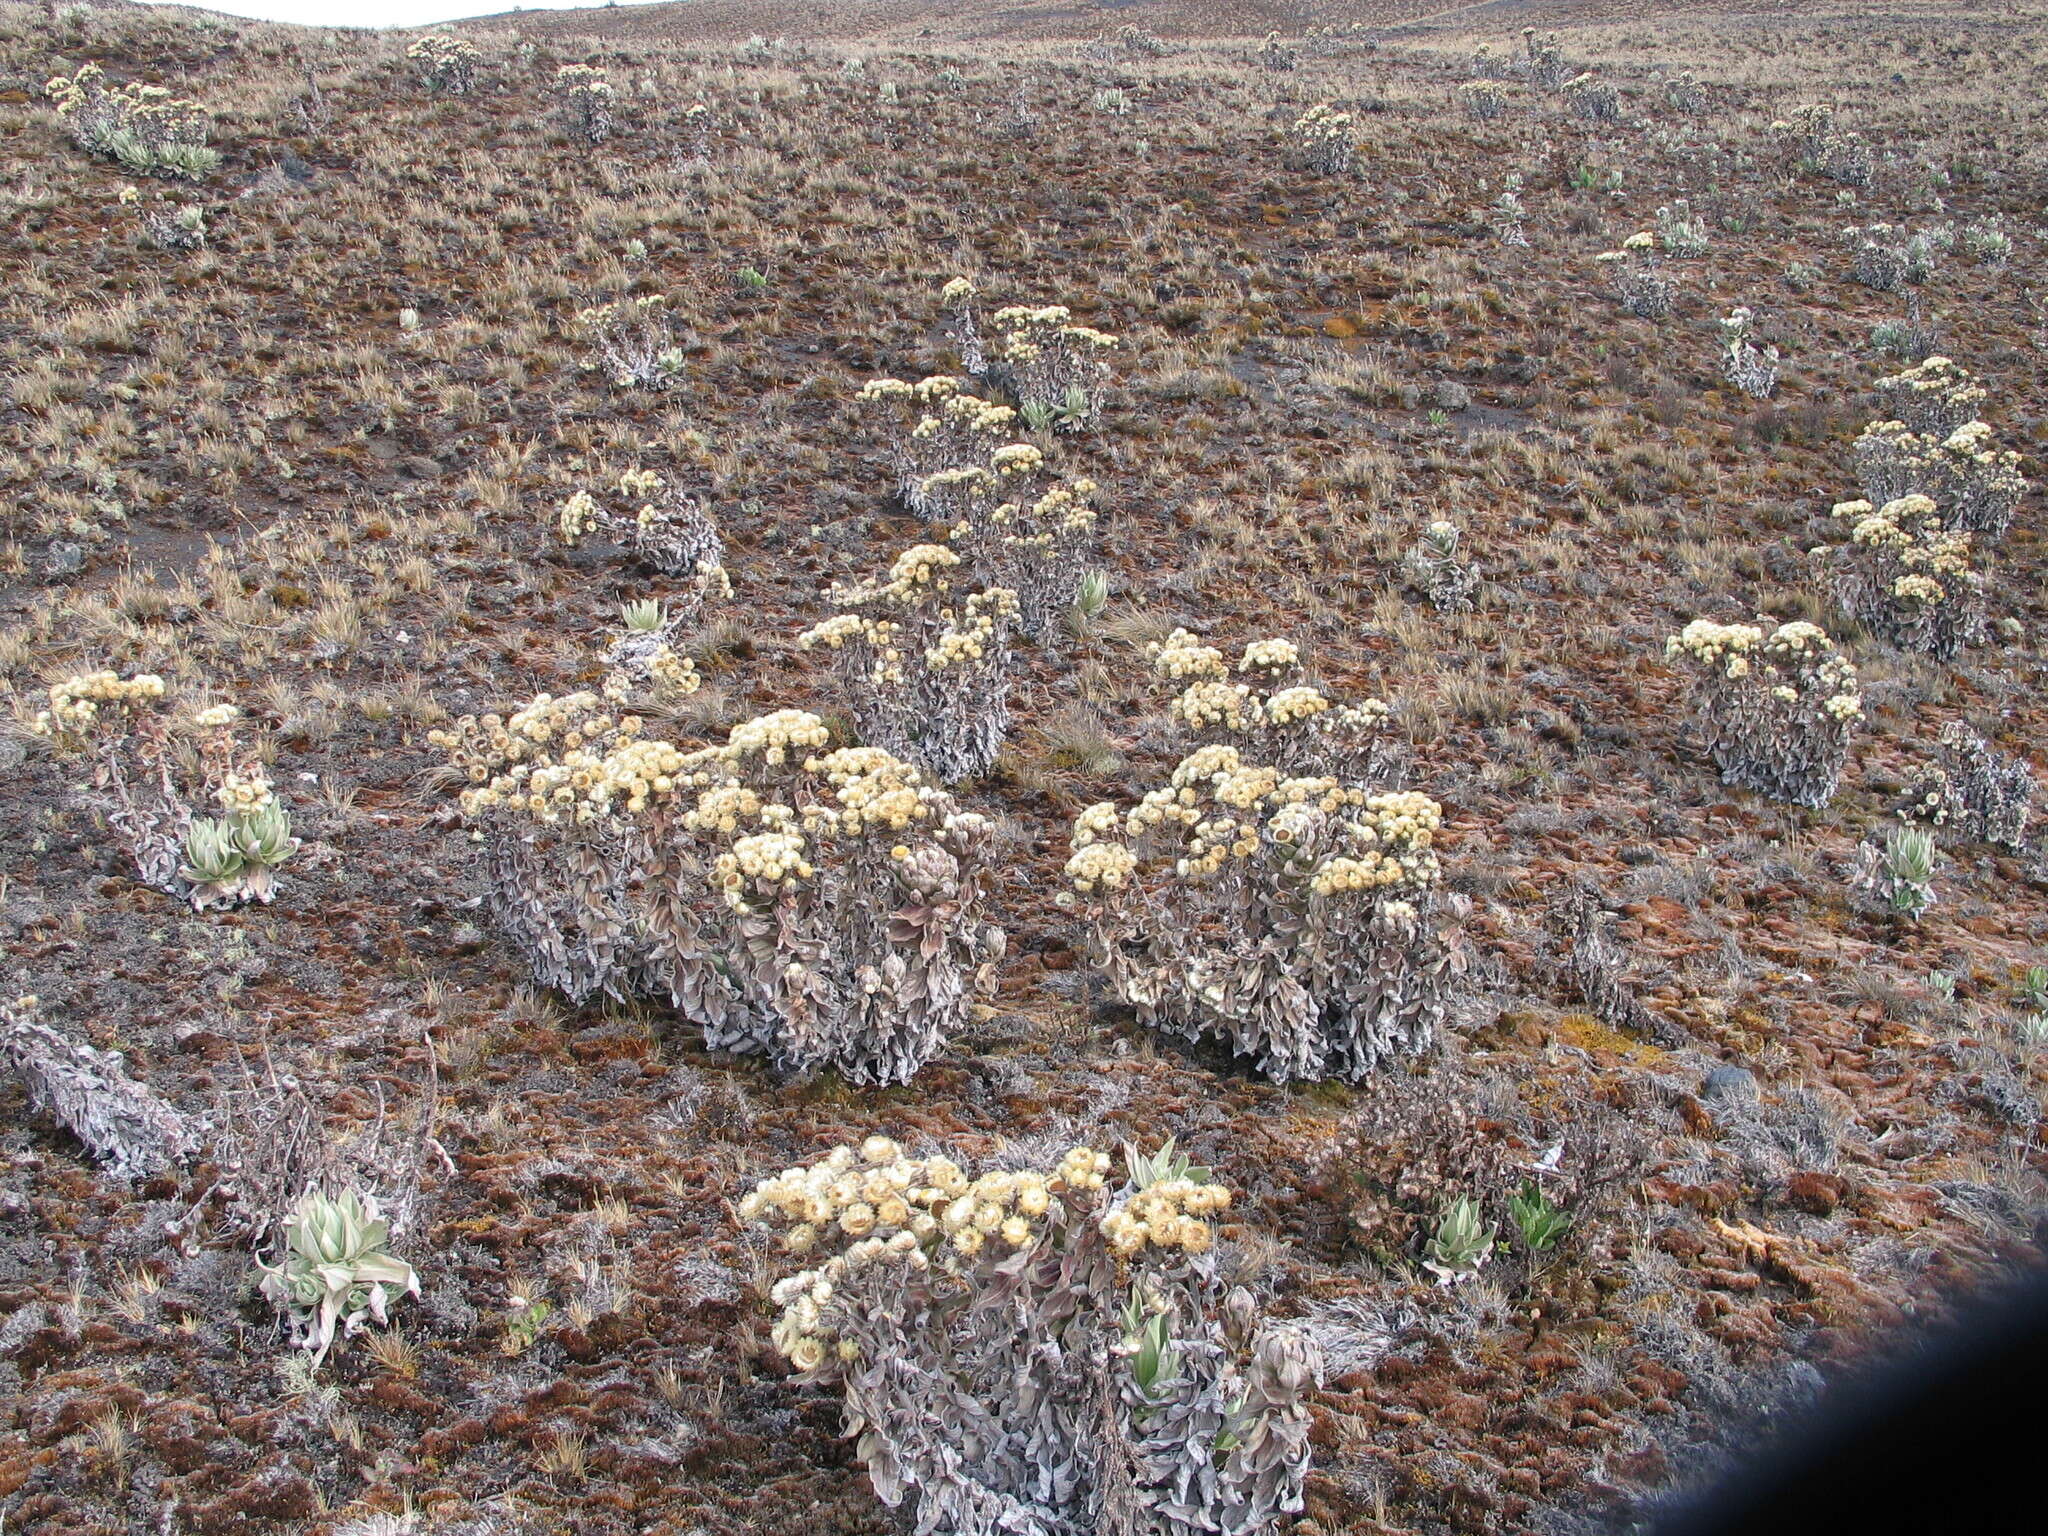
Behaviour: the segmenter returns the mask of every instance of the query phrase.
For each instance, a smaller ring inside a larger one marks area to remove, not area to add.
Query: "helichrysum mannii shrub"
[[[1939,762],[1920,765],[1910,778],[1898,814],[1940,833],[1946,840],[1990,843],[2018,850],[2024,843],[2033,789],[2032,775],[2023,761],[1999,752],[1961,722],[1949,721],[1939,735]]]
[[[872,381],[861,389],[862,401],[895,404],[909,423],[894,447],[900,496],[910,510],[947,524],[954,547],[967,557],[984,583],[1009,589],[1017,598],[1016,629],[1040,643],[1053,638],[1095,550],[1097,521],[1095,481],[1083,479],[1059,483],[1048,474],[1045,453],[1034,444],[1006,440],[1016,424],[1016,411],[960,392],[957,379],[934,375],[914,385],[890,378]]]
[[[918,1536],[1068,1536],[1111,1531],[1169,1536],[1258,1536],[1299,1508],[1310,1454],[1307,1394],[1320,1375],[1320,1356],[1306,1336],[1262,1322],[1254,1296],[1223,1285],[1213,1220],[1231,1205],[1231,1192],[1167,1148],[1147,1158],[1128,1148],[1121,1177],[1106,1154],[1077,1146],[1050,1168],[993,1169],[974,1178],[947,1156],[911,1157],[890,1138],[877,1136],[762,1182],[738,1204],[740,1219],[782,1231],[782,1246],[806,1266],[774,1283],[774,1343],[807,1382],[841,1387],[849,1432],[883,1502],[913,1501]]]
[[[1621,98],[1616,86],[1599,80],[1589,73],[1583,73],[1563,83],[1561,89],[1567,109],[1576,117],[1586,121],[1613,122],[1620,117]]]
[[[1745,395],[1754,399],[1767,399],[1775,392],[1779,379],[1779,353],[1776,347],[1762,341],[1756,334],[1754,313],[1746,307],[1737,307],[1721,322],[1723,374]]]
[[[407,58],[411,61],[428,90],[438,94],[465,95],[474,89],[479,58],[478,50],[465,40],[442,34],[433,34],[418,39],[407,48]]]
[[[1750,624],[1724,625],[1700,618],[1666,640],[1666,656],[1684,662],[1693,675],[1696,716],[1708,739],[1709,754],[1725,782],[1808,807],[1823,806],[1839,787],[1851,731],[1862,710],[1854,669],[1819,627],[1799,620],[1768,631]]]
[[[1872,422],[1857,439],[1853,451],[1858,476],[1866,497],[1877,507],[1916,493],[1933,499],[1945,524],[1958,532],[1984,535],[1994,542],[2002,538],[2029,484],[2019,472],[2019,455],[1993,446],[1990,427],[1980,420],[1970,421],[1943,436],[1912,431],[1903,421]]]
[[[1439,518],[1428,524],[1403,561],[1411,585],[1425,596],[1432,606],[1442,612],[1463,612],[1472,610],[1481,580],[1472,563],[1460,554],[1461,534],[1457,525]]]
[[[483,855],[487,908],[539,982],[579,1002],[601,991],[621,1000],[649,986],[655,977],[647,939],[634,905],[631,831],[615,806],[628,753],[643,744],[641,720],[623,711],[620,700],[585,691],[561,696],[542,694],[509,716],[464,717],[450,729],[431,733],[429,743],[449,752],[453,766],[468,784],[461,801]],[[623,678],[609,693],[625,695],[630,687]]]
[[[1232,745],[1252,761],[1271,764],[1288,776],[1331,776],[1372,786],[1389,768],[1394,745],[1388,705],[1371,697],[1358,704],[1337,704],[1304,675],[1295,644],[1280,637],[1248,643],[1234,669],[1219,649],[1204,644],[1184,629],[1176,629],[1165,641],[1147,647],[1155,676],[1184,685],[1168,711],[1199,743]]]
[[[1912,494],[1875,509],[1864,499],[1836,504],[1832,515],[1851,524],[1851,541],[1828,552],[1837,602],[1875,636],[1900,650],[1951,660],[1982,638],[1983,625],[1982,579],[1971,567],[1971,535],[1946,529],[1932,499]]]
[[[1041,473],[1044,458],[1035,446],[1019,443],[996,449],[986,466],[939,473],[926,482],[955,513],[950,539],[988,583],[1016,594],[1016,629],[1039,643],[1051,642],[1074,602],[1097,547],[1096,483],[1085,478],[1059,484]]]
[[[1879,380],[1877,388],[1885,400],[1891,418],[1900,421],[1908,431],[1943,439],[1971,422],[1981,419],[1989,394],[1975,376],[1946,356],[1930,356],[1917,366]]]
[[[90,757],[93,767],[90,797],[126,846],[144,883],[190,901],[194,909],[273,900],[276,871],[300,845],[262,767],[237,740],[238,709],[231,705],[216,705],[181,720],[168,713],[166,684],[152,673],[123,679],[109,670],[67,678],[49,688],[48,705],[29,725],[60,754]],[[195,803],[217,811],[218,816],[195,815]]]
[[[1648,231],[1640,231],[1627,237],[1620,250],[1599,253],[1594,259],[1606,266],[1617,297],[1630,314],[1643,318],[1662,318],[1671,312],[1673,300],[1673,285],[1662,269],[1655,255],[1656,236]]]
[[[218,166],[220,154],[205,145],[210,123],[205,112],[193,101],[174,97],[165,88],[134,83],[110,88],[99,65],[87,62],[71,76],[57,76],[46,83],[45,92],[75,143],[88,152],[115,160],[132,173],[200,180]]]
[[[1414,792],[1375,793],[1333,777],[1288,777],[1223,745],[1209,745],[1181,760],[1170,780],[1126,813],[1107,802],[1088,807],[1075,821],[1066,873],[1097,964],[1118,996],[1149,1023],[1193,1038],[1217,1036],[1277,1081],[1334,1078],[1357,1081],[1387,1061],[1424,1049],[1446,1012],[1454,959],[1434,921],[1439,865],[1432,845],[1442,815],[1435,801]]]
[[[1492,121],[1504,116],[1507,106],[1507,95],[1499,86],[1488,78],[1461,83],[1458,89],[1458,100],[1465,114],[1479,121]]]
[[[594,145],[608,139],[614,128],[613,110],[617,91],[603,69],[577,64],[560,67],[553,86],[560,99],[564,124],[571,135],[587,144]]]
[[[1859,135],[1839,128],[1833,106],[1826,104],[1809,104],[1796,109],[1789,120],[1773,123],[1771,128],[1791,145],[1798,169],[1853,187],[1869,186],[1874,165],[1867,145]]]
[[[666,299],[658,294],[614,301],[580,311],[576,317],[598,350],[598,365],[619,388],[672,389],[681,386],[685,354],[677,343]]]
[[[863,737],[924,768],[944,784],[983,775],[993,763],[1008,723],[1010,632],[1018,608],[1015,593],[1001,586],[970,593],[962,581],[962,556],[944,545],[922,544],[905,551],[893,564],[887,580],[834,585],[831,601],[846,611],[811,628],[799,638],[801,648],[831,651]]]
[[[1009,306],[995,312],[992,321],[999,335],[996,357],[1006,370],[1021,414],[1033,429],[1077,430],[1095,419],[1101,408],[1101,387],[1110,370],[1105,355],[1119,344],[1113,335],[1073,322],[1071,311],[1064,305]]]
[[[905,1082],[964,1021],[972,993],[1002,951],[1002,934],[981,917],[990,827],[880,747],[830,749],[829,733],[817,716],[786,709],[734,726],[726,745],[686,751],[644,735],[637,717],[616,714],[595,693],[542,698],[508,719],[468,717],[433,737],[471,784],[462,804],[484,846],[490,908],[543,982],[582,998],[596,991],[666,995],[682,1015],[703,1027],[710,1048],[767,1053],[785,1069],[835,1068],[854,1082]]]
[[[1326,103],[1314,106],[1296,120],[1291,129],[1291,138],[1306,168],[1317,174],[1333,176],[1348,174],[1355,165],[1358,141],[1355,120],[1352,114]]]
[[[937,374],[913,383],[891,378],[874,379],[861,388],[859,400],[896,411],[898,428],[891,449],[899,494],[907,508],[918,515],[954,521],[959,510],[926,488],[927,481],[942,471],[982,464],[1013,432],[1017,412],[963,391],[957,378]]]

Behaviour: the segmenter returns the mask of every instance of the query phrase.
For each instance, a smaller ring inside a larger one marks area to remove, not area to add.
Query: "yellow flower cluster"
[[[1312,686],[1297,685],[1276,691],[1264,703],[1265,716],[1275,726],[1284,726],[1323,713],[1332,707],[1328,699]]]
[[[718,856],[714,866],[718,883],[733,906],[744,907],[742,892],[747,882],[793,888],[794,881],[812,879],[816,869],[804,858],[805,842],[798,833],[779,831],[766,831],[738,837],[729,851]]]
[[[219,704],[201,711],[193,717],[193,724],[200,729],[216,729],[230,725],[240,717],[240,711],[237,706],[230,704]]]
[[[1249,686],[1218,680],[1209,680],[1192,684],[1179,695],[1168,708],[1172,717],[1197,730],[1221,727],[1240,732],[1249,729],[1257,717],[1261,705],[1252,698]]]
[[[1690,621],[1681,632],[1666,639],[1666,658],[1686,655],[1697,663],[1710,669],[1722,666],[1730,679],[1745,676],[1750,671],[1749,655],[1763,639],[1763,632],[1759,626],[1744,624],[1723,625],[1703,618]]]
[[[1374,891],[1396,886],[1422,887],[1434,883],[1440,869],[1431,845],[1441,824],[1441,807],[1426,795],[1411,791],[1370,796],[1365,802],[1361,814],[1350,821],[1345,830],[1355,853],[1326,860],[1311,879],[1311,888],[1318,897]]]
[[[1109,842],[1090,842],[1084,846],[1078,841],[1082,835],[1077,822],[1076,850],[1065,865],[1064,872],[1076,892],[1083,895],[1093,894],[1098,887],[1111,891],[1124,889],[1135,872],[1137,863],[1136,855],[1125,844]]]
[[[1240,673],[1267,670],[1278,672],[1295,667],[1299,662],[1298,648],[1290,641],[1283,638],[1270,638],[1252,642],[1246,646],[1237,668]]]
[[[950,306],[957,306],[974,297],[976,293],[975,285],[968,278],[956,276],[945,283],[940,292],[941,303]]]
[[[259,771],[246,775],[228,771],[216,791],[216,798],[223,811],[230,816],[253,816],[268,808],[275,801],[272,786]]]
[[[1192,1257],[1207,1252],[1213,1241],[1213,1230],[1204,1218],[1226,1211],[1231,1201],[1230,1191],[1220,1184],[1200,1183],[1184,1177],[1163,1180],[1133,1194],[1128,1201],[1103,1214],[1098,1225],[1114,1256],[1131,1259],[1148,1247],[1181,1250]]]
[[[1018,443],[998,448],[991,456],[990,465],[998,476],[1011,476],[1036,472],[1044,466],[1044,456],[1041,450],[1032,444]]]
[[[1925,495],[1913,494],[1895,499],[1876,511],[1867,500],[1844,501],[1833,508],[1834,517],[1854,520],[1851,542],[1891,553],[1907,573],[1892,585],[1894,595],[1929,602],[1942,601],[1947,592],[1939,578],[1966,578],[1970,570],[1971,534],[1944,529],[1935,502]]]
[[[99,132],[135,130],[159,142],[204,142],[208,117],[195,100],[173,97],[166,88],[138,83],[108,89],[101,66],[88,61],[71,76],[57,76],[45,82],[45,91],[60,118],[88,117],[100,119]]]
[[[938,793],[924,782],[918,769],[878,747],[850,747],[805,762],[806,770],[819,774],[832,786],[841,808],[837,818],[837,829],[852,836],[874,831],[899,832],[930,818]]]
[[[642,721],[631,715],[614,717],[599,694],[583,691],[558,697],[544,692],[506,720],[495,714],[459,719],[453,729],[429,732],[428,743],[446,752],[472,786],[460,800],[465,814],[474,817],[495,809],[522,812],[552,826],[566,818],[586,824],[605,814],[615,794],[622,791],[644,800],[647,790],[633,791],[633,780],[619,778],[620,764],[611,760],[613,749],[638,739]]]
[[[148,672],[124,679],[109,669],[67,678],[51,686],[48,691],[49,708],[39,711],[30,724],[30,731],[66,748],[75,748],[97,726],[124,723],[129,713],[162,700],[167,689],[162,677]]]
[[[1297,141],[1307,145],[1337,144],[1347,146],[1355,143],[1354,115],[1324,102],[1313,107],[1293,122],[1292,130]]]
[[[578,323],[593,330],[605,331],[623,322],[652,317],[667,306],[666,296],[655,294],[609,302],[603,305],[582,309],[577,314]]]
[[[1171,680],[1227,678],[1229,670],[1221,651],[1201,643],[1185,629],[1176,628],[1165,642],[1156,642],[1147,646],[1147,656],[1152,662],[1155,674]]]
[[[1026,363],[1036,359],[1049,345],[1084,351],[1105,351],[1119,344],[1114,336],[1096,329],[1071,323],[1071,311],[1064,305],[1011,306],[997,311],[993,318],[995,325],[1005,333],[1004,352],[1013,362]]]
[[[580,64],[561,66],[556,72],[555,85],[558,90],[609,98],[615,94],[615,87],[601,68]]]
[[[843,1145],[809,1168],[793,1167],[759,1183],[738,1202],[737,1213],[745,1223],[772,1221],[786,1225],[782,1246],[793,1255],[846,1242],[845,1250],[774,1284],[770,1299],[783,1310],[771,1335],[777,1348],[800,1370],[815,1370],[831,1359],[851,1360],[857,1355],[849,1340],[841,1340],[830,1305],[846,1278],[879,1261],[900,1262],[914,1271],[926,1270],[937,1255],[956,1268],[984,1253],[993,1257],[1023,1249],[1037,1239],[1056,1203],[1103,1189],[1111,1164],[1108,1155],[1083,1146],[1070,1149],[1053,1171],[990,1171],[970,1181],[957,1163],[944,1156],[912,1159],[888,1136],[871,1136],[857,1150]]]
[[[664,644],[656,649],[647,659],[646,665],[650,676],[658,689],[672,695],[687,696],[698,691],[702,682],[693,659]]]
[[[557,515],[557,532],[563,543],[572,547],[576,546],[601,516],[594,498],[585,490],[578,490],[564,502]]]
[[[1755,663],[1764,666],[1774,698],[1790,668],[1800,685],[1793,694],[1824,694],[1819,707],[1836,721],[1846,721],[1862,713],[1854,667],[1838,653],[1825,632],[1807,620],[1785,623],[1766,636],[1759,626],[1746,624],[1722,625],[1699,618],[1666,641],[1667,658],[1682,655],[1735,681],[1751,676]]]
[[[807,753],[829,745],[830,731],[816,715],[793,709],[782,709],[743,723],[730,730],[725,756],[732,762],[759,755],[768,765],[781,765],[793,753]]]
[[[1952,419],[1958,415],[1968,421],[1988,398],[1988,393],[1975,377],[1946,356],[1933,355],[1912,368],[1879,380],[1877,388],[1886,394],[1904,396],[1916,413]]]

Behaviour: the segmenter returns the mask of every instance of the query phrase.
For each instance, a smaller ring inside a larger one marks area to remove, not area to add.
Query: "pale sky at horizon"
[[[177,0],[163,0],[176,7],[210,10],[246,19],[286,22],[315,26],[378,28],[422,26],[469,17],[484,16],[511,11],[517,3],[527,10],[593,8],[592,0],[213,0],[209,4],[184,6]],[[620,4],[645,4],[655,0],[620,0]]]

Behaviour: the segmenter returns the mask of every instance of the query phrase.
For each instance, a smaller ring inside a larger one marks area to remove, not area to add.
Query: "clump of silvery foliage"
[[[1619,90],[1611,84],[1601,81],[1589,73],[1582,73],[1563,83],[1561,90],[1565,103],[1574,116],[1586,121],[1613,122],[1619,120],[1621,102]]]
[[[1461,552],[1461,532],[1455,524],[1439,518],[1429,523],[1403,560],[1410,583],[1440,612],[1464,612],[1472,610],[1481,582],[1477,571]]]
[[[1867,145],[1858,134],[1840,128],[1832,105],[1817,103],[1798,107],[1789,119],[1772,124],[1772,129],[1792,147],[1793,159],[1800,170],[1852,187],[1868,187],[1873,177],[1873,162]]]
[[[1866,498],[1878,507],[1914,494],[1933,500],[1946,526],[1958,532],[1983,535],[1995,542],[2002,538],[2029,484],[2019,472],[2019,454],[1995,448],[1988,424],[1973,419],[1945,435],[1913,431],[1902,420],[1872,422],[1857,439],[1852,450],[1860,483]]]
[[[1213,1220],[1231,1205],[1232,1193],[1168,1146],[1148,1157],[1127,1146],[1120,1176],[1106,1153],[1075,1146],[1051,1168],[997,1167],[974,1178],[947,1156],[911,1157],[890,1137],[875,1136],[762,1182],[738,1204],[740,1220],[780,1231],[782,1248],[804,1267],[774,1282],[774,1344],[807,1384],[839,1386],[849,1432],[884,1504],[912,1503],[919,1536],[1259,1536],[1299,1509],[1310,1455],[1308,1393],[1321,1379],[1321,1354],[1306,1334],[1265,1322],[1251,1292],[1229,1286]]]
[[[1983,577],[1971,568],[1971,535],[1946,528],[1932,499],[1913,494],[1876,509],[1865,499],[1836,504],[1832,515],[1851,524],[1850,542],[1829,552],[1837,602],[1875,636],[1900,650],[1951,660],[1983,637]]]
[[[1662,318],[1670,313],[1673,305],[1673,285],[1663,271],[1655,253],[1656,236],[1648,231],[1640,231],[1627,237],[1620,249],[1599,253],[1594,259],[1607,267],[1617,297],[1628,312],[1640,318]]]
[[[427,89],[437,94],[461,95],[470,93],[475,88],[479,51],[466,40],[443,34],[432,34],[418,39],[408,46],[406,53]]]
[[[765,1053],[786,1070],[836,1069],[854,1083],[903,1083],[963,1024],[973,991],[987,984],[1004,947],[1000,930],[982,920],[991,828],[881,747],[830,749],[830,733],[816,716],[786,709],[734,726],[725,745],[687,751],[644,735],[637,717],[615,713],[598,694],[542,697],[508,719],[468,717],[432,738],[470,783],[462,807],[483,843],[490,909],[542,981],[577,996],[663,994],[715,1049]]]
[[[1724,782],[1812,808],[1824,805],[1836,791],[1846,762],[1849,737],[1862,708],[1855,670],[1818,626],[1799,620],[1766,632],[1761,626],[1696,619],[1666,641],[1666,657],[1686,662],[1692,673],[1695,716],[1707,739],[1709,754]]]
[[[1673,77],[1655,76],[1656,81],[1662,86],[1668,105],[1676,112],[1686,115],[1698,115],[1706,110],[1708,103],[1707,92],[1692,71],[1686,70]]]
[[[578,311],[577,320],[597,347],[598,365],[618,388],[641,388],[659,391],[681,387],[685,353],[677,342],[665,297],[657,294],[619,300]]]
[[[1534,85],[1542,89],[1561,90],[1572,77],[1570,68],[1564,59],[1560,45],[1553,39],[1539,36],[1534,27],[1524,27],[1524,54],[1520,64],[1521,73]]]
[[[908,424],[893,446],[900,495],[908,509],[947,525],[948,535],[986,583],[1010,590],[1017,597],[1016,629],[1041,644],[1057,636],[1059,619],[1070,609],[1095,547],[1098,485],[1088,478],[1059,483],[1050,477],[1045,453],[1033,443],[1006,441],[1018,413],[960,391],[958,379],[936,375],[912,384],[888,378],[871,381],[859,392],[863,402],[893,402],[907,409]]]
[[[2033,789],[2032,775],[2023,761],[2000,752],[1961,722],[1951,721],[1943,726],[1938,739],[1938,761],[1919,765],[1909,780],[1898,814],[1957,841],[1989,843],[2017,850],[2024,845]]]
[[[941,471],[924,483],[931,501],[952,517],[951,540],[970,559],[984,581],[1016,595],[1016,630],[1044,645],[1057,637],[1060,621],[1072,608],[1096,547],[1098,485],[1088,478],[1059,483],[1046,474],[1044,454],[1032,444],[1016,443],[996,449],[985,463]]]
[[[1766,400],[1774,393],[1779,379],[1779,353],[1778,348],[1757,338],[1753,312],[1746,307],[1737,307],[1721,323],[1723,373],[1747,397]]]
[[[616,99],[616,89],[603,69],[574,63],[557,70],[554,87],[560,99],[563,123],[569,134],[587,144],[596,145],[609,138],[614,128],[613,110]]]
[[[943,783],[955,783],[986,774],[998,752],[1009,721],[1010,635],[1017,612],[1017,594],[1003,586],[966,591],[962,556],[944,545],[920,544],[898,556],[886,580],[834,584],[829,598],[844,611],[804,632],[798,645],[831,652],[863,737],[922,767]]]
[[[1306,169],[1318,175],[1333,176],[1348,175],[1355,167],[1358,141],[1354,115],[1322,102],[1312,107],[1295,121],[1290,131],[1291,139]]]
[[[1126,813],[1109,801],[1089,807],[1075,821],[1063,903],[1079,908],[1092,958],[1117,996],[1149,1024],[1192,1038],[1217,1037],[1277,1081],[1337,1079],[1356,1082],[1383,1065],[1426,1048],[1447,1012],[1457,961],[1437,922],[1439,863],[1433,848],[1441,807],[1419,792],[1381,792],[1328,776],[1290,777],[1225,745],[1209,745],[1183,758],[1167,783]]]
[[[1938,249],[1925,233],[1909,235],[1903,230],[1887,223],[1847,227],[1841,236],[1851,255],[1851,275],[1857,282],[1876,291],[1893,292],[1906,285],[1922,285],[1932,276],[1938,260]]]
[[[557,511],[553,528],[561,544],[574,549],[595,531],[612,536],[665,575],[687,578],[690,584],[679,597],[684,606],[676,612],[684,624],[694,622],[708,601],[730,599],[733,588],[723,564],[723,542],[718,526],[700,500],[668,482],[655,470],[643,468],[624,472],[617,483],[617,493],[640,506],[629,512],[612,511],[584,489],[573,493]]]
[[[1271,72],[1293,72],[1299,65],[1299,50],[1282,41],[1277,32],[1268,32],[1256,54],[1260,66]]]
[[[144,884],[188,900],[195,910],[273,900],[276,871],[300,847],[290,821],[257,757],[239,742],[236,727],[241,712],[233,705],[215,705],[179,719],[166,711],[167,686],[157,674],[139,674],[125,679],[107,670],[67,678],[49,687],[47,706],[29,724],[61,756],[89,758],[93,774],[84,795],[124,843]],[[193,805],[210,802],[221,812],[216,818],[197,815]]]
[[[1506,94],[1490,78],[1461,83],[1458,89],[1459,102],[1466,115],[1478,121],[1494,121],[1505,115],[1507,104]]]
[[[1657,234],[1660,248],[1673,257],[1680,259],[1693,259],[1703,256],[1710,247],[1711,241],[1706,221],[1693,213],[1688,199],[1680,198],[1670,204],[1660,206],[1656,211]]]
[[[37,998],[28,995],[0,1005],[0,1060],[24,1087],[31,1108],[58,1121],[118,1178],[148,1175],[181,1162],[198,1150],[199,1138],[189,1120],[144,1085],[129,1077],[120,1053],[99,1050],[36,1020]]]
[[[1388,705],[1375,697],[1356,704],[1337,704],[1305,673],[1297,646],[1282,637],[1249,642],[1233,669],[1220,649],[1204,644],[1185,629],[1175,629],[1165,641],[1146,647],[1155,676],[1184,686],[1170,706],[1170,715],[1200,744],[1229,745],[1291,777],[1329,776],[1377,786],[1392,769],[1396,749]]]

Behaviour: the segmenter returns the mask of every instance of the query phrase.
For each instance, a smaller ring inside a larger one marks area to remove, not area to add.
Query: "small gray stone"
[[[1752,1072],[1740,1067],[1725,1064],[1707,1074],[1701,1089],[1701,1097],[1706,1100],[1755,1101],[1759,1093],[1757,1080]]]

